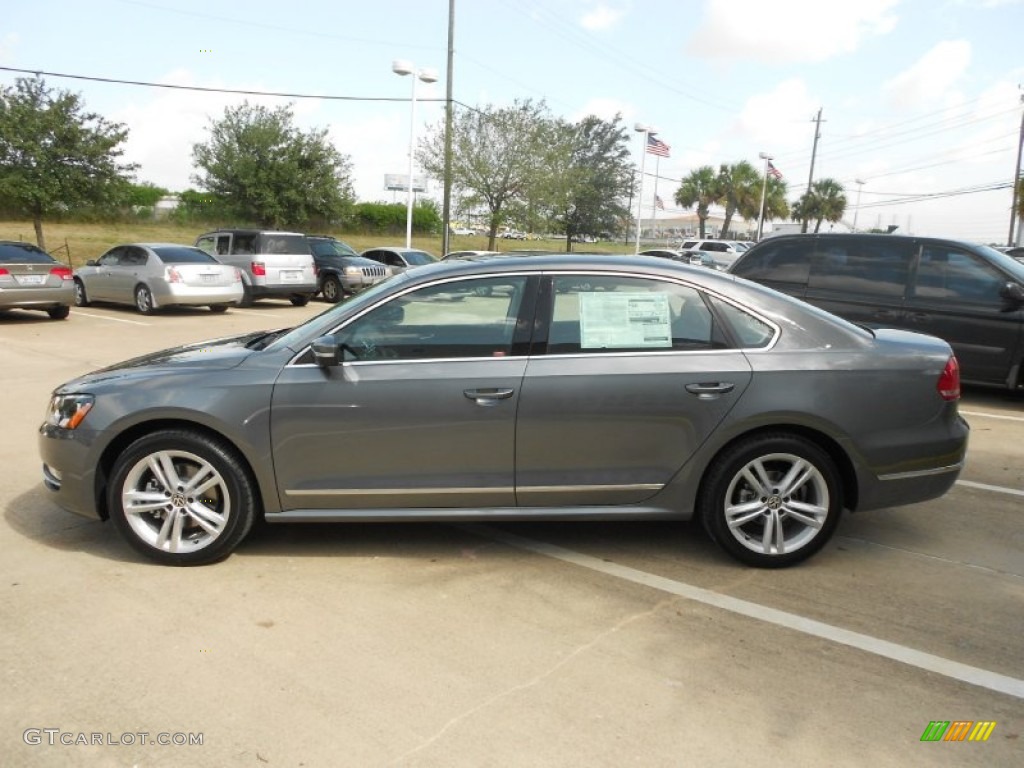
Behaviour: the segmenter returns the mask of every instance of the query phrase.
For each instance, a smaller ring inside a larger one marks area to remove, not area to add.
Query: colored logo
[[[925,729],[919,741],[935,742],[940,741],[952,742],[975,741],[980,742],[987,741],[991,735],[997,723],[993,721],[931,721]]]

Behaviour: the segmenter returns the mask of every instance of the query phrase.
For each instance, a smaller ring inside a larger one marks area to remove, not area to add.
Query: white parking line
[[[840,644],[997,692],[1024,699],[1024,680],[968,665],[850,630],[722,594],[559,547],[480,525],[461,525],[462,529],[518,548],[721,609],[726,611]]]
[[[90,318],[137,325],[144,326],[152,325],[150,323],[139,321],[93,314],[76,309],[73,314],[76,316],[82,316]]]
[[[1024,497],[1024,490],[1020,490],[1016,489],[964,480],[957,480],[956,484],[971,488]]]
[[[1003,420],[1022,422],[1024,422],[1024,417],[1011,416],[964,410],[958,412],[964,415]]]

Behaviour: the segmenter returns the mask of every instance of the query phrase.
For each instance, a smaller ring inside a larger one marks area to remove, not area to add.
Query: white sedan
[[[75,304],[83,307],[94,301],[132,304],[141,314],[150,314],[160,308],[177,305],[208,306],[213,312],[222,312],[232,305],[237,305],[242,301],[244,288],[240,272],[236,267],[223,264],[202,250],[189,246],[161,243],[141,243],[115,246],[99,258],[74,272]]]

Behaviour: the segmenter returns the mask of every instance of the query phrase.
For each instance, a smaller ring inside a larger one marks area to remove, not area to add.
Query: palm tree
[[[828,221],[834,223],[840,220],[846,209],[847,201],[844,188],[839,182],[831,178],[823,178],[813,183],[811,189],[804,193],[793,206],[791,213],[793,219],[802,222],[802,232],[807,232],[810,220],[815,222],[814,232],[818,233],[822,221]]]
[[[759,214],[762,179],[756,168],[746,160],[731,165],[721,164],[717,179],[720,201],[725,206],[725,211],[722,229],[722,236],[727,238],[733,215],[738,213],[749,221],[756,218]]]
[[[764,216],[764,221],[770,221],[774,219],[786,219],[790,214],[790,208],[786,200],[787,189],[788,185],[784,180],[769,176],[765,185]]]
[[[710,205],[720,202],[720,194],[718,188],[717,176],[712,166],[708,165],[697,168],[685,177],[675,195],[675,202],[682,207],[688,209],[695,206],[699,222],[699,235],[702,240],[705,236],[705,224],[709,214]]]

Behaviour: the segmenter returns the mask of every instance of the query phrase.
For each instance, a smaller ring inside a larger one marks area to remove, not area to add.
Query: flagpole
[[[757,231],[757,241],[760,242],[763,232],[763,224],[765,204],[768,173],[768,164],[772,158],[768,153],[760,152],[759,157],[764,160],[764,174],[761,197]]]
[[[655,163],[656,163],[654,178],[654,194],[652,198],[652,230],[656,233],[656,212],[658,196],[657,196],[660,162],[660,156],[656,155]]]
[[[642,210],[642,197],[645,169],[645,163],[648,145],[648,136],[655,131],[651,126],[640,123],[635,123],[634,130],[642,134],[641,159],[640,179],[637,196],[637,211],[635,241],[635,254],[638,255],[640,248],[640,234]]]

